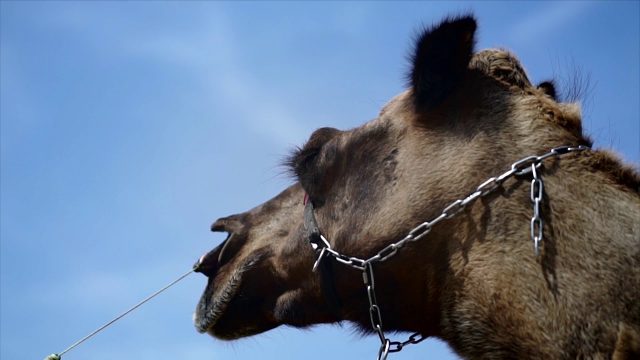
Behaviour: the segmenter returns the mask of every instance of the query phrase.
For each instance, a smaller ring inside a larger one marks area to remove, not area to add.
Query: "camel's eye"
[[[332,153],[335,151],[327,151],[335,148],[330,146],[329,149],[324,149],[325,145],[341,131],[331,128],[321,128],[313,132],[310,138],[304,146],[295,150],[288,160],[287,165],[291,171],[301,183],[303,187],[312,199],[318,199],[321,188],[323,174],[329,165],[327,153]]]
[[[321,151],[321,148],[302,148],[297,150],[290,161],[293,172],[298,179],[300,180],[305,177],[305,174],[313,170],[314,163]]]
[[[315,199],[317,192],[317,185],[318,180],[321,176],[321,171],[318,171],[319,167],[317,163],[318,158],[321,152],[322,148],[310,147],[304,147],[296,150],[289,159],[287,164],[291,172],[297,179],[310,197],[311,199]]]

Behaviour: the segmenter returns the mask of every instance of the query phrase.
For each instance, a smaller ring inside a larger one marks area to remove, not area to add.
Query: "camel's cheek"
[[[295,289],[297,290],[288,291],[279,296],[276,301],[274,310],[274,314],[275,320],[281,323],[285,322],[292,317],[295,313],[295,308],[299,301],[302,296],[302,291],[299,289]]]
[[[279,296],[275,304],[274,315],[275,321],[279,324],[285,324],[299,327],[303,327],[320,322],[326,322],[321,319],[320,313],[320,309],[309,308],[309,301],[308,297],[302,289],[298,289],[288,291]]]

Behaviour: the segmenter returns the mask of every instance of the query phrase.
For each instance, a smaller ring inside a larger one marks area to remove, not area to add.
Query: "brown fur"
[[[619,330],[612,360],[618,360],[637,359],[640,352],[640,333],[635,329],[624,323],[619,323]]]
[[[348,320],[366,331],[370,328],[367,300],[359,272],[335,263],[335,288],[342,307],[333,309],[325,302],[321,278],[310,271],[314,255],[305,239],[302,222],[304,192],[316,205],[316,215],[321,231],[339,252],[366,259],[388,244],[400,239],[414,226],[437,215],[449,203],[466,195],[488,178],[502,173],[516,160],[562,145],[591,144],[582,131],[579,111],[575,105],[558,103],[545,90],[533,87],[516,58],[503,50],[486,50],[473,55],[466,69],[454,68],[457,80],[423,106],[415,102],[429,97],[415,86],[390,101],[375,119],[351,131],[320,130],[291,159],[290,165],[300,182],[253,210],[217,221],[212,229],[232,233],[232,237],[205,257],[202,272],[210,278],[195,317],[198,328],[220,338],[232,339],[265,331],[282,324],[299,326]],[[534,256],[528,229],[532,211],[529,195],[529,178],[511,178],[496,192],[477,201],[459,215],[436,226],[428,236],[399,251],[392,259],[375,267],[378,300],[386,330],[413,331],[443,339],[464,358],[629,359],[640,357],[640,174],[607,151],[588,151],[546,160],[541,171],[546,186],[543,204],[544,238],[540,258]],[[419,40],[430,48],[446,47],[459,36],[462,46],[473,46],[468,37],[475,29],[465,17],[465,27],[447,38],[447,29],[457,26],[456,20],[447,20],[434,41],[428,32]],[[447,78],[427,78],[430,87]],[[436,72],[413,76],[420,81]]]

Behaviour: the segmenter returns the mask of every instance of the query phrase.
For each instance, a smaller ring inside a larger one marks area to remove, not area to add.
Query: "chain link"
[[[389,339],[384,339],[379,349],[377,360],[386,360],[388,355],[390,351],[390,347],[391,343]]]
[[[426,339],[427,337],[418,332],[416,332],[411,335],[410,335],[408,339],[403,342],[395,341],[391,341],[390,343],[390,347],[389,351],[390,353],[394,352],[398,352],[402,350],[406,345],[417,344]]]
[[[531,219],[531,224],[530,228],[532,241],[534,246],[534,251],[536,258],[539,254],[539,246],[543,239],[543,222],[540,209],[543,197],[543,182],[541,176],[539,176],[538,171],[535,164],[531,164],[531,172],[533,176],[531,183],[531,190],[530,197],[533,204],[533,215]]]
[[[375,291],[375,282],[373,268],[374,263],[383,262],[394,256],[397,252],[409,242],[417,241],[428,234],[433,226],[446,219],[450,219],[466,209],[468,205],[498,189],[510,177],[532,174],[530,196],[533,206],[533,214],[530,225],[531,239],[534,245],[534,252],[537,258],[539,254],[539,246],[543,239],[543,223],[541,209],[544,191],[544,186],[539,169],[544,160],[553,156],[557,157],[572,152],[577,152],[589,149],[586,145],[578,146],[563,146],[554,148],[541,156],[529,156],[514,162],[508,170],[496,177],[491,177],[477,187],[475,191],[463,198],[454,201],[445,207],[438,216],[415,227],[402,239],[386,246],[377,253],[366,260],[342,254],[332,249],[330,243],[321,234],[322,245],[320,250],[318,244],[312,243],[313,249],[319,253],[313,267],[314,271],[325,257],[330,256],[339,262],[361,271],[369,302],[369,313],[372,329],[379,336],[381,344],[378,353],[377,360],[386,360],[389,353],[398,352],[408,345],[419,343],[427,338],[417,331],[410,335],[408,339],[402,342],[389,340],[384,333],[381,309],[377,302]]]

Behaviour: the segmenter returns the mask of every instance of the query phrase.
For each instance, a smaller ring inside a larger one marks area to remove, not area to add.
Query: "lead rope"
[[[182,275],[167,285],[152,294],[132,307],[84,337],[74,343],[60,353],[54,353],[46,357],[45,360],[61,360],[62,356],[63,355],[81,344],[97,334],[117,321],[163,292],[185,278],[198,269],[202,261],[202,257],[193,267],[190,271]]]

